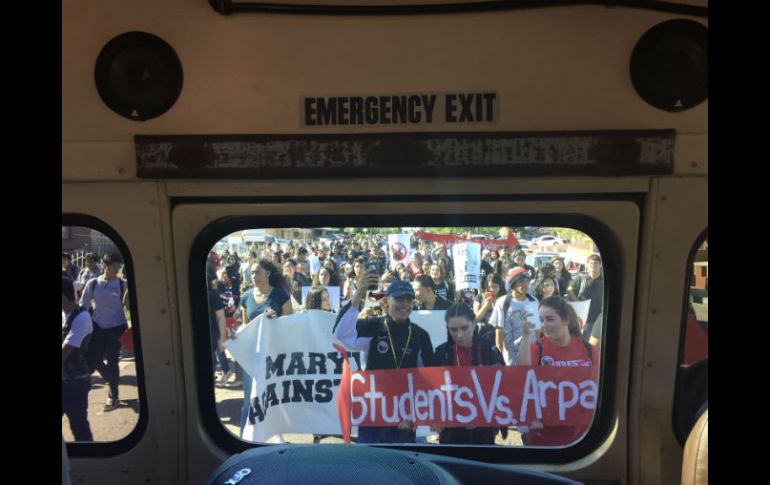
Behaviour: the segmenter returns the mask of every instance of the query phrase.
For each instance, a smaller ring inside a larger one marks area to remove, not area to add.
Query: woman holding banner
[[[536,326],[525,318],[522,322],[522,337],[518,353],[517,365],[530,366],[598,366],[599,351],[596,347],[585,342],[581,337],[577,316],[572,306],[562,297],[554,296],[545,299],[540,303],[539,316],[544,334],[543,338],[532,343],[532,330]],[[525,445],[552,446],[567,445],[579,439],[590,426],[590,422],[582,426],[544,426],[538,419],[529,423],[529,431],[523,440]]]
[[[264,313],[267,318],[275,318],[293,313],[291,298],[286,287],[285,281],[280,270],[268,260],[262,259],[257,263],[252,263],[250,272],[253,288],[243,295],[240,304],[244,324],[248,323]],[[243,376],[244,400],[241,414],[240,427],[242,435],[249,416],[251,387],[252,389],[252,378],[244,369]],[[254,372],[251,368],[247,372]]]
[[[447,326],[447,341],[435,348],[434,366],[505,366],[505,361],[494,343],[494,333],[491,338],[480,337],[473,310],[463,303],[458,303],[451,306],[446,310],[445,319]],[[444,444],[467,444],[490,445],[494,444],[498,427],[449,427],[441,429],[434,425],[433,430],[439,432],[439,443]]]

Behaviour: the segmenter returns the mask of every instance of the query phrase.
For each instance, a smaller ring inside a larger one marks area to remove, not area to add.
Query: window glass
[[[130,268],[125,265],[126,256],[110,238],[98,230],[80,226],[62,226],[62,434],[67,442],[112,442],[126,437],[137,425],[140,407],[129,297]]]
[[[692,262],[688,270],[688,287],[679,358],[675,395],[675,405],[674,424],[677,437],[684,442],[692,426],[708,404],[708,240],[704,239],[702,243],[696,245],[690,258]]]
[[[567,227],[369,227],[243,229],[224,236],[211,249],[207,262],[212,381],[218,415],[223,426],[235,436],[254,442],[343,443],[337,406],[344,365],[336,343],[348,350],[351,371],[387,370],[379,402],[367,401],[355,395],[348,404],[353,421],[363,416],[362,405],[379,419],[399,421],[395,426],[377,428],[351,423],[351,441],[516,446],[567,446],[579,440],[590,427],[598,398],[598,368],[600,364],[605,286],[602,262],[598,247],[587,234]],[[430,383],[424,412],[442,422],[428,423],[422,412],[420,390],[397,390],[410,379],[409,368],[440,367],[454,369],[476,397],[450,394],[457,389]],[[563,379],[565,385],[537,390],[526,378],[526,370],[536,368],[538,378]],[[457,424],[471,413],[481,420],[485,404],[489,419],[470,427]],[[529,409],[523,422],[517,422],[526,390],[530,392]],[[533,392],[549,403],[548,409],[536,411]],[[499,384],[494,385],[495,369],[506,369]],[[475,378],[468,369],[481,365]],[[516,368],[518,377],[506,374]]]

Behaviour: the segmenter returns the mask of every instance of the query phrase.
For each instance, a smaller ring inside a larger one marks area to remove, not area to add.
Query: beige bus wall
[[[644,216],[629,215],[628,203],[608,201],[546,204],[518,202],[508,209],[534,214],[546,207],[609,219],[618,236],[624,267],[618,381],[609,384],[616,397],[615,430],[598,450],[579,461],[547,468],[580,479],[614,480],[623,483],[679,483],[681,450],[672,433],[671,412],[683,291],[690,248],[707,223],[707,102],[676,115],[648,106],[634,91],[628,72],[630,52],[642,34],[657,23],[682,16],[622,8],[580,7],[470,14],[405,17],[342,17],[241,14],[226,18],[214,12],[206,1],[68,1],[63,2],[62,75],[62,134],[63,212],[93,215],[113,227],[126,242],[134,262],[149,414],[147,430],[136,448],[116,457],[71,459],[74,483],[197,483],[227,455],[212,444],[197,420],[186,276],[187,244],[178,235],[193,237],[206,219],[218,217],[223,209],[212,207],[199,215],[182,207],[172,212],[170,197],[281,195],[366,195],[479,193],[536,194],[645,194]],[[405,131],[405,127],[302,128],[301,96],[467,92],[494,91],[498,95],[499,119],[492,123],[408,127],[414,131],[536,131],[626,129],[675,129],[675,177],[478,179],[465,180],[339,181],[332,190],[314,181],[163,182],[137,179],[133,137],[138,134],[303,134]],[[146,31],[161,37],[175,48],[184,68],[184,87],[176,104],[165,115],[139,124],[120,117],[103,105],[94,84],[94,65],[101,48],[113,37],[128,31]],[[224,213],[254,213],[247,204],[224,208]],[[387,213],[388,206],[373,205],[366,211]]]
[[[670,113],[650,106],[635,92],[629,76],[629,60],[636,42],[650,27],[679,16],[646,10],[592,6],[451,15],[363,17],[346,17],[245,14],[221,16],[205,0],[115,1],[66,0],[63,4],[62,67],[62,131],[63,175],[66,180],[133,179],[136,172],[133,136],[144,134],[303,134],[414,131],[532,131],[629,129],[676,129],[676,173],[706,173],[707,101],[681,113]],[[94,63],[105,43],[127,31],[145,31],[161,37],[175,49],[184,70],[184,85],[176,104],[163,116],[137,123],[115,114],[102,102],[94,85]],[[470,92],[497,92],[499,120],[489,123],[399,126],[302,127],[302,96],[327,96]]]

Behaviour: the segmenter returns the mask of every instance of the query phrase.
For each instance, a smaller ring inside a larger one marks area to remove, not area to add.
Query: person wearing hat
[[[501,349],[507,365],[516,365],[518,344],[523,334],[522,321],[527,318],[539,329],[538,308],[538,299],[528,293],[531,278],[528,271],[522,267],[513,267],[506,276],[510,290],[506,296],[498,298],[488,322],[497,328],[497,344]]]
[[[361,275],[360,281],[350,303],[342,309],[335,325],[335,335],[348,349],[365,351],[366,370],[402,369],[429,366],[433,364],[434,353],[429,334],[421,327],[411,322],[409,318],[413,308],[415,294],[411,284],[401,280],[395,280],[388,285],[385,293],[386,303],[385,307],[386,315],[372,318],[367,311],[359,320],[357,310],[370,287],[376,287],[378,283],[378,274],[370,270]],[[415,427],[413,421],[405,420],[395,427],[359,426],[358,443],[414,443],[416,438]]]

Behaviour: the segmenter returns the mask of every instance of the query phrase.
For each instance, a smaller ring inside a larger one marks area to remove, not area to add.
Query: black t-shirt
[[[450,302],[454,302],[455,298],[455,292],[453,284],[445,280],[440,283],[436,283],[434,289],[435,296],[444,298]]]
[[[388,316],[383,317],[371,317],[359,320],[356,325],[358,337],[372,337],[367,357],[367,370],[380,370],[402,368],[412,368],[432,365],[434,358],[434,353],[429,334],[425,330],[408,320],[404,323],[397,323]],[[411,327],[411,338],[409,335]]]

